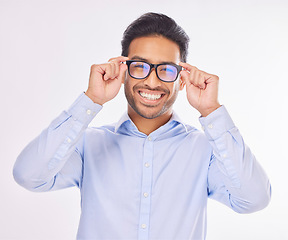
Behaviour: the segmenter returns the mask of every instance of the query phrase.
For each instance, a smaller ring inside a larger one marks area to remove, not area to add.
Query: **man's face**
[[[154,68],[147,78],[141,80],[130,77],[128,73],[127,73],[124,85],[125,93],[128,103],[128,113],[130,116],[136,114],[148,119],[153,119],[165,114],[170,115],[172,112],[172,107],[178,95],[178,91],[183,89],[184,85],[179,78],[174,82],[169,83],[161,81],[156,75],[155,69]],[[132,60],[144,60],[149,63],[156,64],[171,62],[177,64],[180,62],[180,53],[179,46],[172,41],[160,36],[150,36],[146,37],[135,38],[130,44],[128,57]]]

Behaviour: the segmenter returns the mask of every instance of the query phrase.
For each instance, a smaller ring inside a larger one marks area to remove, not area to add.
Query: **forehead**
[[[140,57],[154,64],[164,62],[173,62],[177,64],[179,63],[180,59],[180,50],[178,44],[164,37],[160,36],[144,36],[146,37],[141,37],[134,39],[131,43],[129,47],[129,52],[128,56],[130,59],[136,56]]]

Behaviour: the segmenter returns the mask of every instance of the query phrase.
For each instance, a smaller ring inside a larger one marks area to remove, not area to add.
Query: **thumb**
[[[187,85],[189,82],[189,73],[187,71],[183,70],[180,72],[180,74],[182,81],[186,83]]]
[[[124,82],[125,74],[127,70],[127,68],[128,68],[126,64],[122,63],[121,62],[119,73],[119,78],[123,84]]]

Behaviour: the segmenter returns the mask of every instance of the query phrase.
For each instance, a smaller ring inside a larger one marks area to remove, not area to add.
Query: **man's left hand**
[[[218,93],[219,77],[215,75],[210,74],[200,70],[197,68],[186,63],[181,62],[178,64],[184,68],[180,73],[182,80],[186,83],[187,98],[191,106],[198,110],[201,114],[202,117],[206,117],[212,112],[221,106],[218,101]]]

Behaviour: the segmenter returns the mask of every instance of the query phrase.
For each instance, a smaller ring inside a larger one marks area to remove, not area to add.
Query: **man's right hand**
[[[130,58],[121,56],[120,57],[112,58],[107,63],[96,65],[92,65],[91,68],[88,88],[85,94],[95,103],[102,105],[107,102],[114,98],[118,93],[121,87],[122,82],[123,82],[125,77],[125,73],[127,69],[127,65],[122,63]]]

